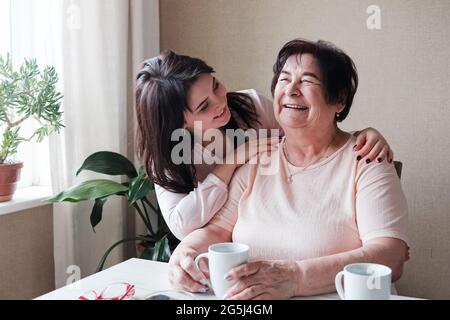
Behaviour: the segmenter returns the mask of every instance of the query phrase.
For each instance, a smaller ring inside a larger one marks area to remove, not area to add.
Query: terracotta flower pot
[[[23,167],[23,161],[18,163],[8,164],[0,164],[0,202],[8,201],[12,199],[17,187],[17,181],[19,181],[20,177],[21,168]]]

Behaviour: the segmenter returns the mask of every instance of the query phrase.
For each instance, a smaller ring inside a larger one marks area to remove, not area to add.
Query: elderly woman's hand
[[[172,255],[169,261],[169,280],[173,287],[176,289],[184,290],[192,292],[206,292],[208,289],[206,276],[202,271],[198,269],[194,261],[195,258],[199,253],[195,250],[189,247],[185,247],[179,246]]]
[[[373,161],[381,162],[385,159],[390,163],[393,159],[393,152],[390,147],[385,138],[375,129],[369,127],[358,133],[354,149],[357,154],[358,159],[369,163]]]
[[[226,276],[227,280],[238,280],[236,284],[231,287],[224,298],[231,299],[253,299],[257,300],[266,299],[286,299],[295,295],[296,289],[299,283],[300,269],[296,262],[290,261],[258,261],[245,264],[232,269]]]

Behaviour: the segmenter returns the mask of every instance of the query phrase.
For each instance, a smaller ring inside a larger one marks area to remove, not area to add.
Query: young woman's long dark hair
[[[171,159],[171,151],[178,142],[170,140],[173,131],[184,127],[184,112],[189,110],[187,96],[190,88],[202,73],[214,73],[213,69],[200,59],[177,54],[171,51],[167,51],[158,56],[145,61],[137,76],[136,88],[136,112],[138,125],[136,134],[137,154],[145,166],[148,175],[153,182],[170,191],[180,193],[187,193],[193,190],[197,185],[194,164],[185,164],[175,165]],[[225,128],[238,129],[238,122],[235,116],[239,118],[242,129],[257,128],[258,118],[254,104],[248,95],[236,92],[228,92],[227,97],[228,106],[232,112],[232,116]]]

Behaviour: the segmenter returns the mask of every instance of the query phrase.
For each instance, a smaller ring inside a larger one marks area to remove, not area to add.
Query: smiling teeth
[[[309,109],[305,106],[295,105],[287,104],[286,103],[285,107],[295,109],[304,110]]]

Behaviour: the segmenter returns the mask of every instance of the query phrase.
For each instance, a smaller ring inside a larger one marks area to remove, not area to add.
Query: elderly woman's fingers
[[[270,300],[274,298],[269,294],[267,293],[264,293],[260,295],[253,298],[251,299],[254,300]]]
[[[180,259],[180,265],[183,270],[194,280],[201,284],[206,285],[208,282],[205,276],[199,269],[195,263],[193,258],[190,256],[185,256],[181,258]]]
[[[240,278],[245,276],[249,276],[258,272],[260,266],[260,262],[251,262],[239,266],[232,269],[225,275],[225,279],[230,281],[232,280],[236,280]]]
[[[257,284],[257,285],[250,286],[245,288],[244,289],[239,291],[234,291],[237,293],[231,293],[231,295],[226,299],[235,300],[248,300],[253,299],[265,293],[266,291],[266,286],[261,284]]]
[[[237,276],[237,281],[227,292],[225,298],[236,299],[252,299],[264,294],[268,294],[273,298],[287,298],[295,295],[298,282],[299,268],[297,262],[287,261],[259,261],[250,263],[232,269],[230,273],[236,278]]]
[[[261,285],[262,281],[258,280],[257,275],[251,275],[253,276],[244,277],[240,278],[236,283],[227,290],[226,294],[223,298],[227,299],[232,297],[240,293],[248,288],[253,287],[257,285]]]
[[[186,290],[192,292],[201,292],[203,293],[207,291],[208,287],[201,284],[191,278],[181,267],[177,265],[173,265],[170,269],[169,274],[169,281],[173,287],[177,289]]]
[[[383,145],[381,141],[378,141],[373,147],[370,152],[366,156],[364,161],[367,163],[369,163],[375,160],[380,153],[381,153],[383,149]]]

